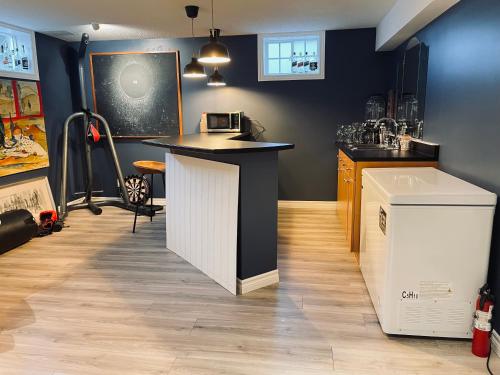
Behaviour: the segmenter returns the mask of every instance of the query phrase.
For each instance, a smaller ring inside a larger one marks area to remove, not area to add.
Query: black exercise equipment
[[[84,77],[84,59],[89,41],[89,34],[83,33],[81,41],[78,56],[78,66],[80,86],[81,102],[82,111],[71,114],[64,123],[62,161],[61,190],[59,212],[59,220],[64,220],[70,210],[85,208],[90,209],[94,214],[99,215],[103,212],[100,206],[115,206],[132,211],[136,211],[136,206],[131,204],[126,192],[125,183],[108,123],[101,115],[90,111],[87,107],[86,93]],[[92,202],[93,173],[91,155],[92,150],[91,145],[91,141],[98,141],[100,136],[95,135],[95,121],[98,121],[100,126],[104,129],[105,134],[111,153],[121,193],[121,199],[104,200],[96,202]],[[82,119],[84,128],[85,159],[86,169],[86,185],[84,201],[70,206],[67,205],[67,185],[68,163],[69,133],[69,125],[77,119]],[[154,216],[154,211],[143,208],[141,214],[149,216]]]
[[[8,211],[0,214],[0,254],[4,253],[17,247],[29,241],[37,234],[38,226],[34,218],[30,212],[24,209]]]

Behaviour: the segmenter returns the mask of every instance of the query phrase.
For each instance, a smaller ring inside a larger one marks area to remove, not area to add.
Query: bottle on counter
[[[3,58],[2,62],[4,70],[10,70],[11,68],[11,60],[9,48],[3,45],[2,44]]]
[[[304,61],[304,73],[308,73],[310,70],[310,62],[308,54],[308,52],[305,52]]]
[[[315,72],[318,68],[318,63],[317,59],[316,54],[314,51],[311,57],[310,56],[309,68],[311,72]]]
[[[298,64],[296,53],[294,52],[291,59],[291,72],[293,73],[297,73],[298,71],[297,62]]]
[[[29,70],[30,67],[28,55],[27,56],[26,50],[24,45],[22,45],[22,55],[21,59],[22,69],[25,70]]]
[[[20,52],[18,48],[16,46],[15,53],[15,57],[14,59],[15,65],[14,67],[16,71],[22,71],[22,64]]]
[[[302,54],[303,53],[300,53],[297,62],[297,72],[299,73],[303,73],[304,71],[304,58]]]

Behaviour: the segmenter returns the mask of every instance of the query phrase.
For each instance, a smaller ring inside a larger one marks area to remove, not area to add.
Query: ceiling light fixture
[[[203,66],[199,63],[197,57],[193,52],[193,56],[190,63],[187,64],[184,68],[183,77],[190,78],[200,78],[207,77]],[[191,27],[193,42],[194,40],[194,20],[198,15],[199,6],[190,5],[185,7],[186,14],[191,20]]]
[[[213,73],[208,79],[207,85],[210,86],[217,87],[226,86],[226,83],[223,76],[219,73],[218,68],[216,67]]]
[[[212,28],[210,29],[210,33],[209,42],[201,47],[199,56],[198,61],[203,64],[216,65],[228,63],[232,59],[230,59],[228,50],[226,46],[222,43],[218,41],[220,34],[221,30],[214,28],[214,2],[215,1],[211,0],[212,22]]]

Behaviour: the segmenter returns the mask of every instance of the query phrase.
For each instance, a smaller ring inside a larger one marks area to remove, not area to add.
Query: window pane
[[[318,41],[316,40],[309,40],[307,41],[306,42],[306,52],[307,52],[309,56],[316,55],[318,55]]]
[[[268,46],[268,58],[279,58],[279,43],[269,43]]]
[[[291,59],[280,59],[280,72],[284,74],[291,74],[292,70],[291,69]]]
[[[259,44],[262,49],[259,53],[260,58],[259,63],[259,81],[276,80],[285,80],[297,78],[298,79],[324,79],[324,70],[323,61],[320,61],[323,50],[323,32],[305,32],[303,33],[294,33],[270,34],[263,36],[259,36]]]
[[[280,72],[280,68],[279,59],[274,59],[272,60],[268,60],[268,74],[279,74]]]
[[[293,43],[293,47],[294,51],[298,57],[300,54],[304,55],[305,53],[305,42],[304,40],[300,40],[298,41],[294,41]]]
[[[292,53],[291,51],[292,47],[291,42],[283,42],[285,43],[280,43],[280,57],[283,58],[287,58],[291,57]]]

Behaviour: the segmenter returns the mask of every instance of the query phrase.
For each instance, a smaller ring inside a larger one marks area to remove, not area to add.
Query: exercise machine
[[[114,206],[136,212],[136,206],[130,202],[122,172],[109,126],[105,118],[98,114],[90,111],[87,106],[86,93],[84,77],[84,60],[89,40],[89,35],[83,32],[78,53],[78,69],[80,86],[81,102],[81,111],[72,114],[65,120],[63,134],[62,159],[61,190],[59,212],[59,220],[64,220],[69,211],[84,208],[88,209],[96,215],[100,215],[102,212],[101,206]],[[92,200],[93,179],[91,138],[96,142],[99,138],[93,123],[98,120],[99,125],[103,127],[112,157],[121,193],[121,197],[117,199],[111,199],[95,201]],[[72,123],[83,123],[84,128],[85,162],[86,183],[85,194],[83,202],[74,204],[68,206],[67,199],[68,159],[69,135],[69,128]],[[139,212],[143,215],[154,216],[154,211],[140,207]]]

